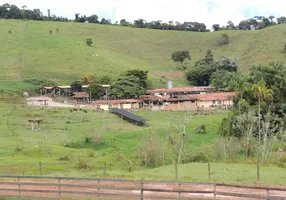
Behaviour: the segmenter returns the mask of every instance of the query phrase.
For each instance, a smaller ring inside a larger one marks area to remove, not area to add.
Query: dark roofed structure
[[[110,111],[111,112],[115,114],[120,116],[120,117],[129,121],[131,121],[135,123],[137,125],[142,125],[140,126],[144,125],[146,120],[143,118],[139,116],[133,114],[125,110],[117,108],[111,108]]]

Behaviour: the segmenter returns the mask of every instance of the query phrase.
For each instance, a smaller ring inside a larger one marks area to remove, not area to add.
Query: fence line
[[[82,195],[79,197],[106,197],[121,198],[123,197],[143,200],[144,199],[187,199],[194,198],[193,194],[199,194],[205,197],[216,199],[218,196],[223,197],[236,197],[262,199],[286,200],[286,188],[277,187],[248,186],[214,183],[203,183],[171,181],[156,181],[134,180],[112,179],[90,178],[77,178],[63,177],[41,176],[20,176],[0,175],[0,196],[18,197],[19,199],[24,198],[43,198],[43,196],[50,199],[60,199],[75,195]],[[85,181],[85,183],[80,184],[80,181]],[[279,194],[270,194],[274,192]],[[42,183],[38,181],[42,179]],[[52,180],[56,182],[51,182]]]

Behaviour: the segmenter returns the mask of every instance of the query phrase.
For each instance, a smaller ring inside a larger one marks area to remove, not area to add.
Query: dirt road
[[[43,100],[47,100],[46,102],[46,106],[51,107],[71,107],[69,108],[76,107],[72,104],[66,103],[62,103],[53,101],[53,99],[49,97],[44,96],[40,96],[38,97],[34,97],[26,98],[27,101],[27,105],[38,106],[43,106],[45,105],[44,101],[40,101]],[[90,106],[88,105],[78,105],[78,107],[83,108],[90,108]]]
[[[162,199],[160,198],[178,199],[180,195],[180,199],[214,199],[214,185],[192,184],[184,184],[179,185],[174,183],[155,183],[146,181],[143,186],[140,182],[125,181],[127,182],[118,182],[111,180],[98,181],[94,180],[61,180],[60,183],[56,180],[43,180],[39,181],[27,180],[13,180],[0,180],[0,196],[6,196],[48,198],[56,198],[67,199],[71,198],[78,199],[78,198],[101,199],[105,198],[110,199],[139,199],[143,191],[144,200],[151,199]],[[233,188],[222,186],[216,186],[216,192],[243,194],[249,194],[267,196],[267,190],[263,190],[244,188]],[[269,191],[268,195],[272,196],[283,197],[277,199],[286,199],[286,187],[284,187],[285,191]],[[236,200],[245,199],[240,197],[230,197],[217,195],[215,199],[232,199]],[[163,190],[170,190],[174,192],[167,192]],[[173,191],[182,191],[181,194]],[[196,193],[192,193],[189,191],[196,191]],[[21,191],[19,194],[19,188],[20,187]],[[255,198],[247,198],[251,200]]]

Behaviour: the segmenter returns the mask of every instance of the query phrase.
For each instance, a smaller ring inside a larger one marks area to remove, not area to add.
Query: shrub
[[[8,33],[11,34],[11,30],[9,30]]]
[[[220,34],[222,35],[218,38],[217,43],[219,45],[225,45],[229,43],[229,36],[226,34]]]
[[[60,161],[69,161],[69,159],[70,161],[69,156],[65,155],[67,156],[63,156],[58,159]]]
[[[139,155],[140,161],[142,166],[152,167],[156,167],[162,165],[164,162],[166,158],[165,146],[161,139],[156,135],[152,135],[142,139],[139,144],[141,144],[137,147],[137,151]]]
[[[87,130],[87,135],[85,137],[85,143],[87,144],[91,144],[95,146],[101,145],[103,144],[104,136],[103,131],[99,130],[95,130],[95,128],[89,128],[91,129]]]
[[[82,169],[90,169],[91,167],[88,162],[88,161],[83,160],[79,159],[77,163],[77,168],[81,170]]]
[[[206,134],[206,126],[203,124],[201,125],[195,130],[195,134]]]
[[[52,30],[50,30],[50,34],[52,34]]]
[[[58,84],[53,81],[46,79],[30,78],[27,79],[24,79],[24,82],[32,84],[38,86],[55,86]]]
[[[94,43],[93,42],[92,38],[87,38],[86,40],[86,44],[89,46],[90,46]]]
[[[66,142],[64,145],[64,147],[72,148],[76,148],[78,146],[76,142],[72,141],[68,141],[70,142]]]

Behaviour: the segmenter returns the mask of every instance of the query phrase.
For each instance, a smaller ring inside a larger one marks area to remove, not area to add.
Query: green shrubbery
[[[33,85],[40,86],[56,86],[57,84],[56,82],[46,79],[30,78],[26,79],[24,79],[24,82],[29,83]]]

